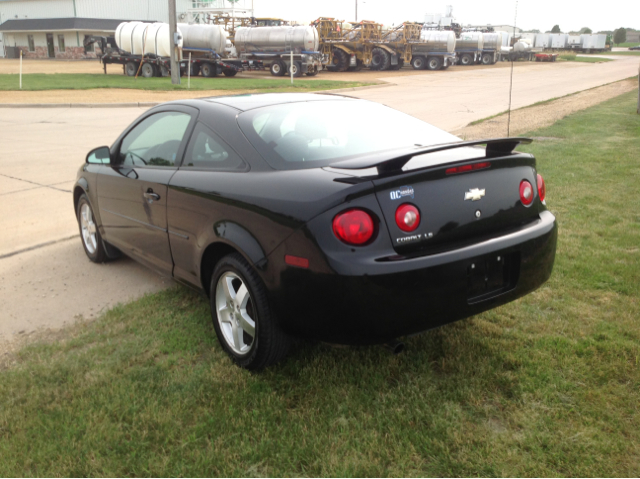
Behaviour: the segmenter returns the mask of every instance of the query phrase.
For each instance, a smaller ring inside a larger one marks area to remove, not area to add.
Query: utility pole
[[[178,55],[179,53],[179,49],[175,42],[176,38],[177,29],[176,6],[176,0],[168,0],[169,17],[170,39],[170,44],[173,46],[170,60],[171,80],[172,84],[180,84],[180,71]]]
[[[357,8],[358,4],[358,0],[355,0],[355,20],[357,24],[358,16],[358,10]]]

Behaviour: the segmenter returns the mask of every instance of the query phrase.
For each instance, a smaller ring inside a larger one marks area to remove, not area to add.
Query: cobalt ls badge
[[[472,188],[467,193],[466,191],[464,200],[466,201],[468,200],[477,201],[481,199],[481,198],[485,196],[485,189]]]
[[[410,186],[404,186],[396,190],[390,192],[390,196],[391,200],[401,199],[401,198],[409,196],[413,199],[414,197],[414,189]]]

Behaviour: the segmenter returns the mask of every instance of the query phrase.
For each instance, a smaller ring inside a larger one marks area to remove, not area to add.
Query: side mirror
[[[86,158],[86,163],[93,164],[110,164],[110,150],[108,146],[103,146],[94,149],[89,152]]]

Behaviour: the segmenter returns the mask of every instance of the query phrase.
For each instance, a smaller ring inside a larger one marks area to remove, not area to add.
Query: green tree
[[[551,33],[561,33],[561,29],[560,29],[559,25],[555,24],[551,30]]]
[[[613,42],[617,45],[622,44],[620,43],[625,43],[627,38],[627,33],[625,28],[620,28],[614,31]]]
[[[591,34],[592,32],[592,30],[591,29],[587,27],[583,27],[579,32],[579,33],[584,34]]]

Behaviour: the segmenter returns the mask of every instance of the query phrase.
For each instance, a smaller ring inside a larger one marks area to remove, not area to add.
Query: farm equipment
[[[359,71],[365,66],[375,70],[384,70],[398,65],[399,55],[391,48],[381,42],[382,34],[382,25],[371,21],[362,21],[347,29],[343,28],[343,21],[327,17],[321,17],[311,24],[318,30],[320,42],[320,51],[322,55],[322,63],[331,71]]]

